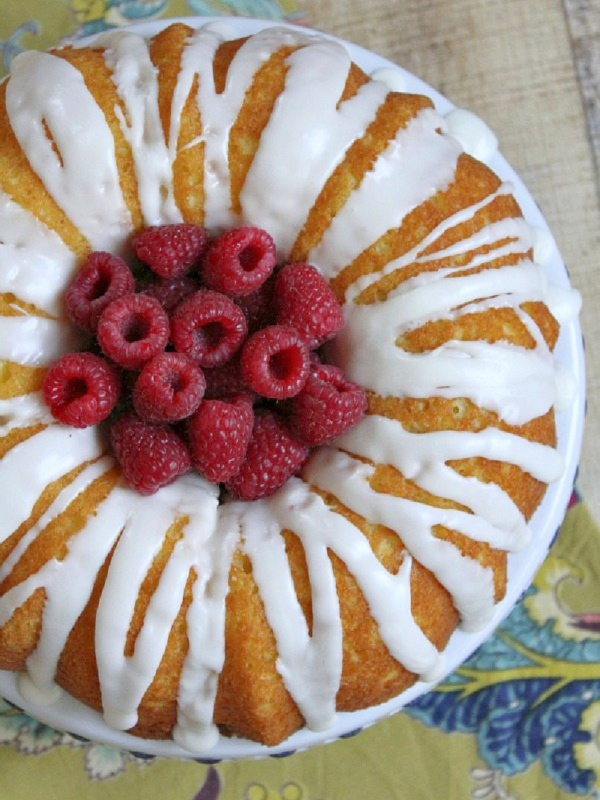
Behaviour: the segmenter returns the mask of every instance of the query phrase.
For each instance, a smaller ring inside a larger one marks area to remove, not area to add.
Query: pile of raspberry
[[[277,264],[275,243],[266,231],[253,227],[238,227],[210,239],[204,228],[187,224],[147,227],[132,238],[132,267],[120,257],[104,252],[92,252],[65,293],[66,307],[71,320],[89,336],[89,349],[66,354],[50,366],[44,379],[43,396],[56,420],[79,428],[106,423],[112,449],[127,483],[146,496],[193,469],[237,499],[253,500],[270,494],[301,469],[312,448],[329,442],[363,417],[367,405],[364,389],[346,378],[338,367],[322,362],[317,350],[341,330],[344,316],[332,290],[315,267],[304,263]]]

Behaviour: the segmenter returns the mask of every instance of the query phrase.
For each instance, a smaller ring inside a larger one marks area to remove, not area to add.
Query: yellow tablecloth
[[[83,798],[166,800],[381,800],[463,800],[470,797],[493,800],[548,800],[575,796],[600,798],[600,559],[597,530],[585,505],[574,495],[565,523],[533,585],[496,634],[450,678],[403,713],[335,744],[277,759],[215,764],[144,759],[107,747],[84,742],[41,725],[0,700],[0,800],[73,800]],[[80,35],[133,21],[188,14],[239,13],[251,16],[301,18],[306,11],[309,22],[393,56],[446,92],[458,75],[444,71],[443,48],[449,45],[426,28],[434,7],[440,10],[442,2],[415,4],[340,2],[277,3],[272,0],[213,2],[186,0],[0,0],[0,50],[5,66],[22,47],[49,47],[68,35]],[[475,22],[483,4],[497,15],[499,2],[464,0],[457,4]],[[477,65],[469,56],[469,41],[458,42],[465,50],[464,80],[477,80]],[[552,181],[552,163],[530,165],[529,178]],[[397,41],[387,18],[394,12],[397,26],[414,26]],[[509,5],[524,12],[525,3],[517,0]],[[511,53],[507,41],[494,43]],[[447,59],[457,69],[461,58]],[[394,53],[399,41],[406,51]]]

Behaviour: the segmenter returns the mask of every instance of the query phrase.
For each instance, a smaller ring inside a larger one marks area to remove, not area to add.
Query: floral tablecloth
[[[84,798],[163,800],[375,800],[465,800],[549,800],[576,796],[600,798],[600,574],[599,531],[575,493],[565,521],[533,584],[499,630],[466,663],[438,687],[402,712],[355,736],[318,749],[281,758],[213,764],[143,758],[104,746],[85,742],[41,725],[0,699],[0,800],[72,800]],[[67,36],[79,36],[135,21],[180,15],[232,14],[302,21],[302,10],[295,3],[257,0],[223,2],[194,0],[0,0],[0,53],[5,70],[14,54],[27,47],[48,47]]]

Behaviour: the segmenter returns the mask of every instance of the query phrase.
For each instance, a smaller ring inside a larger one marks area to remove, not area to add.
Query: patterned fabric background
[[[234,15],[270,19],[283,19],[299,22],[302,16],[295,3],[290,0],[186,0],[42,0],[27,0],[20,2],[13,0],[2,0],[0,19],[0,50],[3,70],[7,69],[12,57],[22,49],[51,47],[64,38],[77,38],[124,25],[168,17],[196,15],[201,16],[229,16]]]
[[[600,556],[597,545],[599,532],[584,506],[574,494],[565,523],[531,588],[493,637],[439,687],[396,716],[335,744],[283,758],[213,765],[139,757],[112,748],[86,742],[42,725],[0,699],[0,800],[67,800],[83,798],[167,800],[346,800],[350,798],[397,799],[549,800],[570,797],[600,798]],[[302,15],[294,3],[265,0],[236,1],[168,0],[3,0],[0,18],[0,52],[5,70],[14,54],[27,47],[47,47],[67,37],[77,37],[135,21],[182,15],[234,14],[301,21]]]

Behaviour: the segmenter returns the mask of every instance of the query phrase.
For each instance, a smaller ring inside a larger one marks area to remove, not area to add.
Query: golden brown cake
[[[219,732],[274,745],[304,725],[324,730],[337,712],[380,704],[439,668],[440,656],[459,621],[470,631],[485,625],[505,590],[507,554],[528,544],[528,521],[562,466],[555,449],[556,374],[552,354],[559,327],[547,304],[544,273],[533,259],[534,233],[525,221],[508,185],[463,150],[427,97],[398,93],[361,71],[338,42],[292,29],[270,28],[244,39],[224,41],[210,28],[193,29],[175,23],[148,41],[127,31],[100,38],[91,46],[21,54],[0,89],[0,486],[0,668],[20,671],[23,691],[52,694],[55,685],[103,713],[109,725],[150,738],[170,738],[196,753],[212,746]],[[133,233],[144,226],[184,221],[218,231],[245,223],[265,228],[274,238],[281,259],[317,265],[342,303],[346,322],[329,355],[368,392],[368,414],[332,445],[315,450],[304,469],[270,497],[247,503],[230,501],[197,475],[188,475],[146,498],[125,486],[100,429],[72,429],[53,420],[39,396],[45,370],[75,339],[63,307],[63,291],[91,249],[125,253]]]

